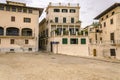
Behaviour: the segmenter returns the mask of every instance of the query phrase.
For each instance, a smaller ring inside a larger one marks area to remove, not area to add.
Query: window
[[[110,19],[110,24],[113,24],[113,19]]]
[[[29,23],[31,23],[31,18],[24,18],[24,22]]]
[[[0,35],[4,35],[4,28],[0,27]]]
[[[76,38],[72,38],[71,40],[70,38],[70,43],[73,44],[78,44],[78,39]]]
[[[105,20],[103,19],[102,17],[101,21]]]
[[[89,39],[89,42],[92,43],[92,39]]]
[[[74,18],[71,18],[71,23],[74,23]]]
[[[16,12],[16,7],[12,7],[12,11],[15,12]]]
[[[22,8],[18,8],[18,12],[22,12]]]
[[[54,9],[54,12],[60,12],[60,9]]]
[[[25,7],[23,10],[23,13],[27,13],[27,9]]]
[[[67,13],[69,11],[66,9],[62,9],[63,14],[64,13]]]
[[[4,6],[2,5],[0,5],[0,10],[4,10]]]
[[[14,49],[10,49],[11,52],[14,52]]]
[[[106,27],[106,22],[104,22],[104,27]]]
[[[6,6],[6,11],[10,11],[10,7],[8,6]]]
[[[62,28],[57,28],[56,33],[57,35],[61,35],[62,31]]]
[[[63,23],[66,23],[66,19],[67,18],[63,17]]]
[[[79,29],[78,28],[75,29],[78,33]]]
[[[23,28],[22,31],[22,36],[32,36],[32,29],[28,28]]]
[[[32,48],[27,49],[30,51],[32,51]]]
[[[11,21],[14,22],[15,22],[15,16],[11,16]]]
[[[15,40],[13,39],[11,39],[10,42],[10,44],[14,44]]]
[[[70,33],[71,35],[75,35],[75,31],[74,28],[69,28]]]
[[[84,38],[81,39],[81,44],[86,44],[86,39]]]
[[[0,45],[1,43],[1,38],[0,40]]]
[[[116,56],[116,52],[115,49],[110,49],[110,52],[111,56]]]
[[[113,16],[115,12],[113,10],[112,14]]]
[[[6,29],[6,35],[9,36],[19,36],[19,29],[14,27],[10,27]]]
[[[29,44],[29,40],[25,40],[25,44]]]
[[[108,18],[108,15],[106,15],[106,18]]]
[[[100,24],[100,28],[102,28],[102,24]]]
[[[30,9],[29,8],[28,13],[32,13],[32,10]]]
[[[68,39],[67,38],[63,38],[62,40],[62,44],[68,44]]]
[[[70,13],[75,13],[77,11],[74,9],[70,9]]]
[[[58,17],[55,17],[55,23],[58,23]]]

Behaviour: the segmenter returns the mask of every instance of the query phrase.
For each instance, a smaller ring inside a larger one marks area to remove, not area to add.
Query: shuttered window
[[[62,40],[62,44],[68,44],[68,39],[67,38],[63,38]]]
[[[81,44],[86,44],[86,39],[84,38],[81,39]]]

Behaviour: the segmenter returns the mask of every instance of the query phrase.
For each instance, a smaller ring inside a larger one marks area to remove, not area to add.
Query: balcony
[[[0,36],[0,38],[12,38],[25,39],[34,39],[36,37],[30,36]]]
[[[120,40],[114,40],[116,41],[110,40],[112,41],[108,40],[110,41],[96,41],[89,43],[92,45],[99,45],[108,46],[106,45],[111,46],[120,46]]]
[[[56,30],[51,32],[51,37],[64,36],[87,36],[89,35],[85,32],[81,32],[83,31],[80,32],[76,31],[77,32],[72,32],[65,30],[67,31],[60,31],[60,32]]]

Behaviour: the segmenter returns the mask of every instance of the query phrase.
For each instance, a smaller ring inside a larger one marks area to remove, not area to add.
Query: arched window
[[[0,27],[0,35],[4,35],[4,28]]]
[[[6,35],[9,36],[19,36],[19,29],[14,27],[10,27],[6,29]]]
[[[22,36],[32,36],[32,29],[28,28],[23,28],[22,31]]]

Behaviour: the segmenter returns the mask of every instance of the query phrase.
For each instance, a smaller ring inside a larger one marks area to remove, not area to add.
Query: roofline
[[[110,11],[114,9],[119,6],[120,6],[120,3],[116,3],[114,4],[108,8],[100,14],[93,19],[98,19]]]
[[[40,26],[40,25],[44,23],[46,20],[46,18],[44,18],[44,20],[43,18],[39,24],[39,28]]]
[[[15,5],[11,5],[3,3],[0,3],[0,5],[9,6],[19,7],[23,8],[27,8],[37,10],[39,10],[39,17],[41,15],[44,9],[44,8],[31,7],[27,6],[23,6]]]
[[[19,7],[28,8],[39,10],[44,8],[33,7],[27,6],[25,6],[13,5],[6,4],[4,3],[0,3],[0,5],[11,6]]]

